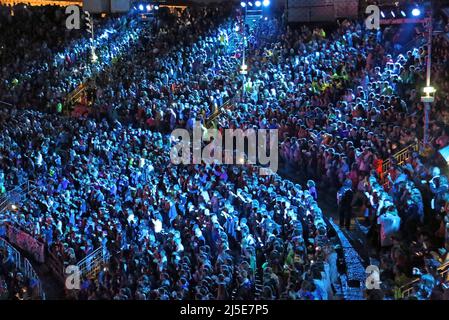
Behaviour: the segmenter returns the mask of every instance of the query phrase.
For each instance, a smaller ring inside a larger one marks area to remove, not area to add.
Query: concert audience
[[[0,98],[20,107],[0,109],[0,193],[31,179],[37,186],[17,212],[5,212],[5,218],[39,239],[67,265],[73,265],[103,245],[110,254],[109,264],[95,280],[83,279],[81,290],[66,293],[75,299],[333,299],[338,278],[337,253],[317,201],[323,189],[338,191],[340,226],[352,231],[357,218],[363,218],[372,260],[377,262],[381,271],[382,291],[366,291],[368,299],[398,299],[402,286],[419,276],[414,294],[417,299],[433,299],[447,295],[445,281],[436,269],[447,261],[449,183],[438,168],[437,157],[427,159],[416,153],[400,166],[392,156],[403,148],[420,144],[423,138],[423,107],[420,97],[425,77],[427,46],[400,53],[396,41],[400,28],[374,33],[364,30],[363,24],[344,21],[331,33],[318,29],[285,27],[276,19],[267,19],[245,29],[238,18],[226,19],[228,12],[215,9],[187,10],[174,19],[163,19],[158,29],[143,28],[133,16],[104,22],[105,37],[97,43],[98,64],[91,63],[88,42],[61,35],[61,40],[49,40],[47,56],[32,46],[23,57],[5,56],[12,64],[2,70],[5,79],[16,78],[0,86]],[[195,121],[225,129],[278,129],[280,143],[279,150],[285,169],[294,172],[305,187],[276,175],[261,177],[253,166],[181,165],[170,164],[170,132],[177,127],[191,129]],[[435,37],[433,81],[439,84],[435,108],[432,112],[429,144],[423,147],[433,155],[448,144],[446,103],[449,96],[448,43],[442,36]],[[63,103],[63,97],[90,76],[94,78],[97,90],[91,113],[77,118],[55,113],[57,103]],[[245,54],[249,77],[239,75],[245,41],[249,42]],[[219,111],[219,119],[210,124],[207,117]],[[26,80],[27,74],[37,75],[37,81]],[[78,50],[83,58],[66,55]],[[386,159],[390,160],[387,171],[382,167]],[[67,48],[59,58],[54,53]],[[6,41],[17,35],[12,31]]]

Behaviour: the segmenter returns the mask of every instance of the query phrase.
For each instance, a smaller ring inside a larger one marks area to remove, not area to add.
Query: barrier
[[[396,153],[388,159],[382,162],[382,172],[380,175],[380,177],[384,187],[388,189],[390,184],[390,181],[388,181],[387,176],[388,172],[392,165],[392,159],[394,159],[397,163],[397,165],[401,166],[405,164],[412,156],[414,152],[419,152],[420,148],[420,146],[419,142],[415,142],[415,143],[404,148],[400,151]]]
[[[107,264],[109,259],[110,255],[105,246],[101,246],[94,251],[83,259],[79,261],[77,265],[79,269],[81,277],[90,278],[94,278],[100,271],[103,266]]]
[[[223,112],[225,110],[230,106],[231,102],[231,100],[227,100],[223,105],[218,108],[206,119],[205,124],[208,128],[212,125],[213,121],[215,121]]]
[[[412,296],[415,292],[416,287],[419,283],[421,279],[417,278],[399,288],[399,297],[403,299],[406,299]],[[439,274],[445,282],[449,282],[449,261],[436,268]]]
[[[7,223],[7,237],[10,243],[15,245],[22,250],[26,251],[28,253],[32,256],[34,260],[40,263],[45,263],[45,245],[41,242],[26,232],[14,227]]]
[[[88,86],[87,82],[83,82],[76,88],[70,93],[69,93],[64,102],[65,107],[70,107],[81,101],[86,94],[86,91],[89,86]]]
[[[4,239],[0,237],[0,248],[6,249],[9,255],[12,255],[13,257],[16,268],[20,270],[24,275],[27,278],[35,282],[37,287],[39,297],[45,300],[45,294],[42,288],[42,285],[40,280],[29,261],[21,255],[19,251],[17,250]]]
[[[35,190],[36,188],[34,181],[27,181],[17,186],[10,190],[0,197],[0,213],[4,211],[9,206],[7,205],[16,204],[20,202],[23,201],[24,195],[29,193]]]

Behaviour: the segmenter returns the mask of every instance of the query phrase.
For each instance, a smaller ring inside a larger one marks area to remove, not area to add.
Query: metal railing
[[[107,264],[109,259],[110,255],[108,251],[105,246],[101,246],[84,258],[77,263],[77,267],[79,268],[80,276],[87,278],[95,278],[100,271],[103,266]]]
[[[419,282],[420,282],[420,278],[417,278],[399,288],[399,295],[402,299],[406,299],[412,296],[415,292],[416,287]],[[444,282],[448,282],[449,280],[449,261],[448,261],[437,268],[438,273],[444,281]]]
[[[208,117],[205,122],[206,127],[210,127],[214,121],[218,118],[226,111],[231,109],[233,105],[237,103],[240,96],[240,91],[241,90],[237,91],[235,95],[227,100]]]
[[[0,237],[0,248],[7,250],[8,254],[13,257],[14,262],[17,269],[18,269],[23,273],[25,277],[31,280],[35,281],[37,288],[37,293],[41,299],[45,300],[45,294],[42,288],[42,284],[34,269],[28,259],[24,258],[18,250],[16,249],[4,239]]]
[[[416,142],[404,148],[390,157],[389,159],[383,161],[382,166],[382,172],[380,177],[384,187],[388,187],[390,183],[387,178],[388,170],[391,168],[392,164],[392,160],[395,160],[397,165],[401,166],[405,164],[412,156],[414,152],[419,152],[420,148],[420,146],[419,142]]]
[[[16,204],[23,201],[24,195],[29,193],[36,189],[36,185],[35,187],[34,181],[27,181],[17,186],[10,190],[0,197],[0,213],[4,212],[10,205],[15,204]]]
[[[230,106],[231,102],[231,100],[227,100],[223,105],[217,108],[216,109],[206,120],[205,123],[206,127],[210,127],[215,120]]]
[[[71,92],[68,94],[64,102],[64,105],[69,107],[74,105],[76,102],[80,101],[80,100],[88,87],[88,86],[87,82],[83,82]]]

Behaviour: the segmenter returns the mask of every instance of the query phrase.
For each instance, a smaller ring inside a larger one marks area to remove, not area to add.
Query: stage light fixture
[[[148,11],[151,11],[151,5],[148,4],[146,7],[147,12]]]
[[[391,11],[391,14],[393,18],[396,18],[396,16],[394,12],[395,11]]]
[[[248,1],[248,6],[252,7],[253,5],[254,4],[250,1],[249,3]]]
[[[155,10],[159,10],[160,6],[159,8],[159,5],[155,5],[154,8]]]
[[[386,16],[384,12],[382,10],[381,13],[382,18],[385,18]]]
[[[406,17],[406,13],[402,10],[401,11],[401,15],[404,17]]]
[[[270,4],[270,0],[263,0],[263,5],[264,7],[268,7]]]
[[[246,2],[243,1],[239,4],[241,4],[241,7],[245,8],[246,6]]]
[[[258,0],[258,1],[255,2],[255,6],[257,7],[261,7],[262,3],[262,2]]]
[[[144,11],[144,7],[141,3],[138,7],[140,11]]]

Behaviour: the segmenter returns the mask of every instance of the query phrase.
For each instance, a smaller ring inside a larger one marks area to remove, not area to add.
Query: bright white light
[[[391,15],[392,15],[394,19],[396,16],[394,12],[395,11],[391,11]]]
[[[248,2],[248,4],[251,8],[253,5],[253,3],[252,2]]]
[[[424,87],[423,91],[425,91],[423,92],[429,95],[432,94],[436,92],[436,89],[434,87],[430,86],[431,87]]]
[[[385,14],[382,10],[381,13],[382,18],[385,18]]]
[[[263,0],[263,6],[268,7],[270,4],[270,0]]]
[[[144,7],[141,3],[138,8],[139,8],[140,11],[143,11],[144,9]]]
[[[417,8],[416,8],[412,10],[412,14],[415,18],[416,17],[421,15],[421,10]]]
[[[148,4],[146,7],[147,12],[148,11],[151,11],[151,6]]]
[[[11,205],[12,210],[16,210],[19,208],[17,206],[13,204],[14,205]]]
[[[95,52],[94,48],[92,48],[91,57],[91,62],[94,63],[98,61],[98,57]]]
[[[155,5],[154,8],[155,10],[159,10],[159,5]]]
[[[160,233],[162,230],[162,222],[160,220],[156,219],[152,219],[154,227],[155,234],[156,233]]]
[[[260,7],[262,5],[261,0],[260,2],[259,0],[255,2],[256,7]]]
[[[246,7],[246,3],[242,1],[241,3],[241,7],[244,7],[242,8]]]
[[[406,13],[402,10],[401,11],[401,15],[404,17],[406,17]]]

